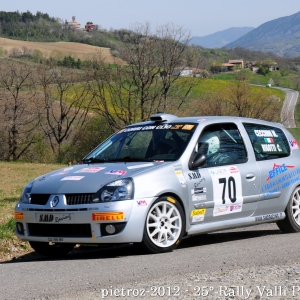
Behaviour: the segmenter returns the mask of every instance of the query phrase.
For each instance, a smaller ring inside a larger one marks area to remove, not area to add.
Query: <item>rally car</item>
[[[134,243],[140,245],[151,254],[171,251],[177,247],[182,239],[194,235],[275,221],[283,232],[300,232],[300,153],[297,142],[294,138],[281,124],[251,118],[210,116],[180,118],[169,114],[154,114],[148,121],[130,125],[115,133],[97,147],[77,164],[41,176],[33,180],[26,185],[15,208],[16,234],[21,240],[28,241],[34,250],[42,255],[55,257],[64,255],[71,251],[76,244],[105,244]]]

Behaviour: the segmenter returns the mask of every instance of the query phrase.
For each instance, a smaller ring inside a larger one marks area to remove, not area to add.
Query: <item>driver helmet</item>
[[[198,151],[205,146],[205,148],[207,148],[206,154],[209,155],[214,153],[218,151],[220,147],[220,141],[218,136],[213,132],[214,133],[204,133],[204,134],[200,136],[200,138],[198,142]]]

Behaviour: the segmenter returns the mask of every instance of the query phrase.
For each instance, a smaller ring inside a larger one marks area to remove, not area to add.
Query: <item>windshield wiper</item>
[[[106,159],[101,159],[93,157],[89,158],[82,160],[82,163],[92,164],[93,163],[101,163],[108,162],[108,160]]]

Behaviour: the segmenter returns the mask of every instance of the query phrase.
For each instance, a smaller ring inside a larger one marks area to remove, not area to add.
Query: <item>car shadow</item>
[[[134,244],[117,244],[113,245],[83,245],[75,248],[67,255],[62,258],[51,258],[45,257],[35,252],[31,252],[8,261],[1,262],[0,264],[15,263],[36,261],[71,260],[103,259],[122,257],[140,255],[138,256],[147,255],[152,255],[146,253],[142,248]],[[183,239],[179,246],[174,251],[187,248],[203,246],[215,244],[221,244],[223,243],[260,237],[273,235],[284,234],[278,229],[272,229],[268,230],[253,230],[241,231],[229,230],[221,232],[197,235]]]

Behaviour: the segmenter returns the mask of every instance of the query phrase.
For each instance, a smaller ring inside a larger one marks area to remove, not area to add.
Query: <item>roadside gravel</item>
[[[291,263],[280,266],[273,266],[251,267],[242,269],[238,268],[224,268],[217,272],[203,274],[198,273],[178,274],[171,277],[163,277],[146,282],[134,282],[120,286],[100,287],[91,291],[88,287],[79,294],[73,295],[66,295],[66,297],[61,299],[142,299],[203,299],[212,300],[237,299],[235,300],[254,299],[270,300],[278,299],[282,300],[293,299],[300,299],[300,263]]]

